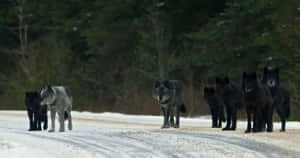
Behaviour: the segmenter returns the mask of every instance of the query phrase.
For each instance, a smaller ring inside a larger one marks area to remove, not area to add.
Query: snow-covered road
[[[182,119],[182,128],[178,129],[159,129],[162,121],[162,117],[152,116],[140,116],[105,113],[100,114],[72,112],[73,116],[74,131],[49,133],[45,131],[39,132],[27,132],[28,122],[24,111],[0,111],[0,158],[37,158],[41,157],[46,158],[110,158],[150,158],[154,157],[165,158],[225,158],[229,157],[244,158],[300,158],[300,122],[287,122],[288,131],[284,133],[277,132],[281,124],[275,123],[275,132],[271,133],[248,134],[244,134],[245,122],[240,121],[238,125],[239,129],[233,132],[223,132],[219,129],[215,129],[209,128],[210,124],[210,120],[206,118],[186,118]]]

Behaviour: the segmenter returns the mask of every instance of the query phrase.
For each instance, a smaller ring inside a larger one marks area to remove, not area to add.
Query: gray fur
[[[157,100],[161,107],[162,113],[163,111],[164,120],[163,124],[161,128],[169,128],[170,126],[175,128],[179,128],[180,120],[180,112],[181,112],[185,113],[186,111],[184,104],[183,97],[183,85],[181,81],[175,80],[160,80],[155,83],[153,91],[153,97]],[[174,117],[173,119],[174,114],[173,111],[175,107],[176,122],[174,125]]]
[[[68,129],[72,131],[72,118],[71,114],[72,106],[72,98],[70,90],[66,87],[60,86],[45,86],[41,91],[41,97],[42,99],[41,104],[42,106],[47,105],[49,106],[51,117],[51,128],[48,132],[54,132],[55,130],[55,119],[56,113],[58,113],[60,126],[59,131],[64,133],[65,129],[64,125],[65,117],[66,115],[68,119]]]

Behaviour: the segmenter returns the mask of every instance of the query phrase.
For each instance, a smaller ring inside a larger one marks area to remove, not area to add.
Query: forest
[[[40,90],[45,85],[65,85],[71,89],[74,101],[73,110],[80,111],[105,112],[103,111],[137,114],[160,115],[160,106],[152,97],[152,89],[155,81],[161,79],[171,79],[182,80],[184,84],[184,96],[188,111],[187,116],[197,116],[209,113],[209,109],[203,100],[203,88],[207,85],[213,85],[216,76],[227,75],[240,86],[242,73],[246,71],[256,71],[261,79],[264,67],[279,67],[281,81],[287,86],[291,96],[291,115],[290,120],[300,120],[300,96],[300,0],[294,0],[178,0],[33,0],[0,0],[0,109],[24,109],[24,95],[25,91]]]

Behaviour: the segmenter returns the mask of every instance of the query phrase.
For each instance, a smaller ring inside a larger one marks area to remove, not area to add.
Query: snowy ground
[[[39,132],[28,132],[28,121],[25,111],[0,111],[0,158],[37,158],[41,157],[46,158],[99,158],[150,158],[154,157],[167,158],[225,158],[229,157],[244,158],[300,158],[300,122],[287,122],[287,132],[283,133],[279,132],[280,124],[274,123],[275,128],[273,133],[244,134],[244,130],[246,126],[245,122],[239,121],[238,130],[233,132],[224,132],[219,129],[215,129],[209,128],[211,123],[209,117],[187,118],[181,119],[181,129],[159,129],[162,122],[162,117],[156,116],[139,116],[110,113],[104,113],[98,114],[85,112],[81,113],[77,112],[73,112],[73,131],[49,133],[45,131]]]

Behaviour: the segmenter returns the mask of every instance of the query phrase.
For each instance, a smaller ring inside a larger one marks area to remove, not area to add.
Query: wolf
[[[228,76],[223,76],[225,77],[216,77],[216,91],[222,100],[225,106],[226,110],[226,115],[227,119],[226,121],[227,123],[225,128],[222,129],[224,130],[236,130],[237,122],[237,114],[238,110],[242,108],[244,104],[244,100],[242,92],[240,88],[233,82],[229,80]]]
[[[41,125],[43,121],[43,128],[45,131],[48,127],[48,126],[47,107],[41,107],[40,105],[41,97],[39,92],[37,91],[32,91],[28,92],[25,92],[25,108],[26,108],[29,120],[29,131],[38,130],[42,130]]]
[[[242,79],[242,83],[243,91],[245,99],[247,116],[248,120],[247,128],[245,132],[246,133],[247,133],[251,132],[252,128],[251,127],[251,122],[252,120],[251,115],[253,115],[253,132],[260,132],[265,130],[265,124],[267,124],[267,132],[272,132],[273,130],[273,123],[272,119],[273,111],[273,105],[272,107],[273,102],[271,93],[268,87],[261,83],[261,82],[257,77],[256,72],[249,72],[251,73],[244,72],[243,75]]]
[[[153,92],[153,97],[157,100],[161,107],[161,109],[163,113],[164,119],[163,124],[161,128],[169,128],[170,126],[175,128],[179,128],[180,124],[180,112],[184,113],[186,112],[186,108],[184,104],[183,97],[183,85],[181,81],[177,80],[159,80],[155,82]],[[176,123],[174,125],[174,109],[175,108],[176,119]]]
[[[262,81],[264,84],[268,86],[271,92],[273,100],[273,106],[276,110],[281,120],[281,130],[279,131],[285,131],[285,128],[286,120],[290,115],[290,95],[287,89],[280,83],[279,74],[279,68],[276,68],[272,70],[269,70],[269,69],[265,67],[264,69],[264,73]]]
[[[204,90],[204,98],[205,102],[209,105],[211,111],[212,119],[212,128],[222,128],[222,122],[225,122],[224,110],[224,106],[225,106],[222,100],[219,95],[217,95],[214,88],[212,87],[205,87]]]
[[[47,105],[49,107],[51,116],[51,128],[48,132],[54,132],[55,130],[55,120],[56,112],[58,113],[60,126],[59,131],[59,132],[63,132],[65,131],[64,122],[67,118],[68,120],[68,129],[72,131],[72,118],[71,114],[72,106],[72,102],[73,102],[70,89],[66,87],[62,86],[44,86],[41,91],[40,93],[41,97],[41,101],[40,105],[43,106]]]

